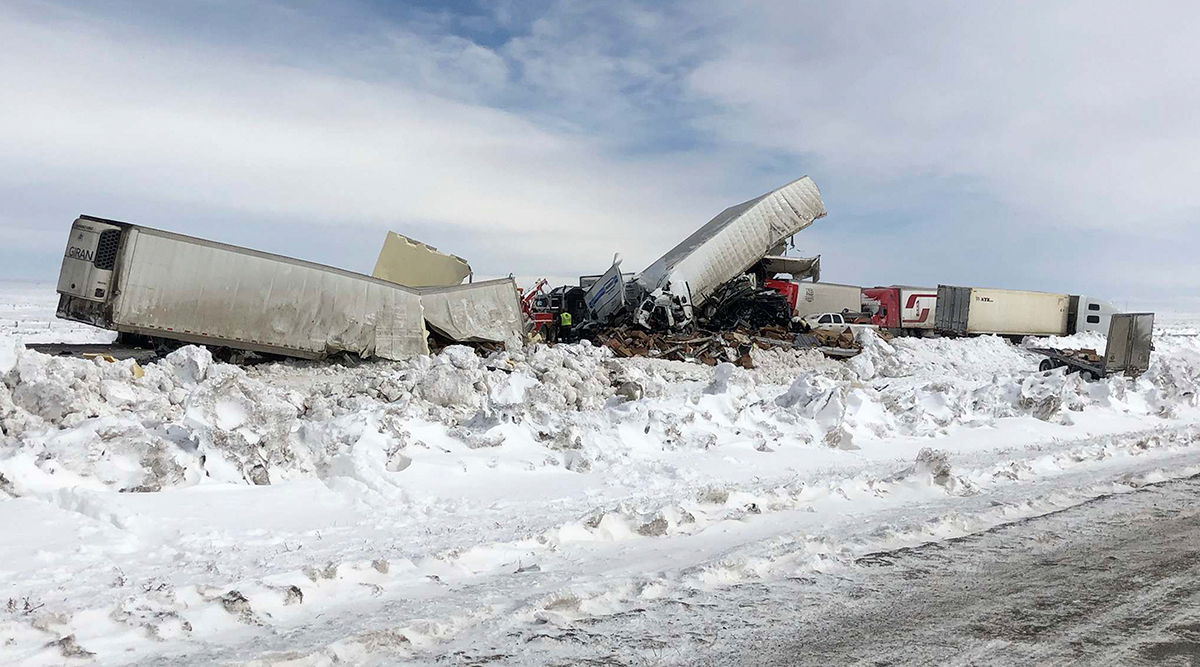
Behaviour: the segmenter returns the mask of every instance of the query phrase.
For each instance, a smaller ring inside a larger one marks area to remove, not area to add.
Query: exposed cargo
[[[820,256],[810,257],[798,257],[774,255],[770,255],[762,258],[759,265],[763,279],[772,279],[781,274],[787,274],[793,282],[810,279],[814,282],[820,281]]]
[[[1101,355],[1090,349],[1029,348],[1033,351],[1047,356],[1039,366],[1039,370],[1046,371],[1061,367],[1067,367],[1069,372],[1079,372],[1087,379],[1096,379],[1117,374],[1135,377],[1148,370],[1153,344],[1152,338],[1154,317],[1153,313],[1124,313],[1110,315],[1105,354]]]
[[[1030,335],[1039,336],[1068,334],[1068,313],[1071,300],[1070,295],[1025,291],[962,287],[939,285],[936,312],[936,329],[940,332],[956,335],[987,334],[1018,336]]]
[[[73,224],[60,275],[58,316],[129,334],[314,359],[341,352],[400,360],[428,352],[420,292],[393,283],[331,267],[117,221],[81,216]]]
[[[647,268],[638,276],[638,282],[645,293],[664,295],[677,299],[689,320],[692,307],[699,307],[720,286],[746,272],[768,255],[778,253],[786,240],[826,214],[818,189],[809,177],[803,177],[778,189],[738,205],[726,209]]]
[[[409,287],[425,287],[458,285],[473,272],[466,259],[440,252],[436,248],[394,232],[388,232],[371,276]]]

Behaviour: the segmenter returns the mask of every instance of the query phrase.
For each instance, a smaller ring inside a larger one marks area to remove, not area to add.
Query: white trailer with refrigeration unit
[[[315,359],[342,352],[400,360],[429,351],[419,290],[332,267],[123,222],[81,215],[73,224],[58,283],[58,316],[131,335]]]

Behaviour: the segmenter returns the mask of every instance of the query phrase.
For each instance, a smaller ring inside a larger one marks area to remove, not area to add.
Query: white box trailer
[[[340,352],[400,360],[429,352],[420,292],[386,281],[332,267],[118,221],[81,215],[73,224],[57,287],[60,296],[57,317],[86,323],[123,333],[313,359]]]
[[[862,288],[858,286],[819,282],[815,283],[799,282],[794,315],[800,317],[815,313],[840,313],[844,311],[857,314],[862,311]]]
[[[936,309],[936,329],[941,332],[955,335],[990,334],[1017,336],[1065,335],[1069,333],[1071,295],[1039,292],[939,285]]]
[[[662,289],[688,299],[691,307],[700,307],[716,289],[728,281],[741,275],[767,256],[778,250],[787,239],[810,226],[816,220],[827,215],[817,187],[809,177],[805,176],[759,197],[728,208],[707,223],[639,274],[638,282],[644,292],[649,293]]]

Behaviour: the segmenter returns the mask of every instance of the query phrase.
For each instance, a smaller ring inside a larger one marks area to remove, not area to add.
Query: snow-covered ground
[[[36,291],[8,290],[0,309],[0,547],[0,664],[209,664],[286,665],[570,662],[563,645],[591,622],[738,583],[838,572],[864,553],[953,537],[1162,479],[1200,473],[1200,317],[1160,318],[1152,369],[1137,381],[1115,378],[1089,384],[1059,371],[1037,373],[1038,357],[1000,339],[867,341],[866,353],[842,364],[813,353],[759,354],[753,370],[638,359],[620,360],[587,345],[509,351],[484,359],[461,347],[409,362],[327,365],[299,362],[240,367],[217,363],[201,348],[187,347],[137,373],[133,364],[50,357],[24,349],[21,340],[106,340],[106,336],[54,322],[53,300]],[[1102,337],[1083,334],[1055,343],[1103,347]],[[629,645],[631,663],[654,645]]]
[[[30,343],[60,342],[65,343],[108,343],[115,339],[115,333],[86,325],[56,319],[55,315],[58,299],[54,283],[10,282],[0,281],[0,336]]]

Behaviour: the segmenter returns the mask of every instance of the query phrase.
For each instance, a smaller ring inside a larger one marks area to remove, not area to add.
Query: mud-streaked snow
[[[134,374],[131,363],[49,357],[23,348],[24,328],[0,341],[0,600],[0,664],[210,664],[215,662],[291,665],[430,663],[444,655],[495,656],[500,664],[527,664],[554,654],[539,637],[567,635],[590,620],[739,583],[838,571],[862,553],[956,536],[1158,480],[1200,472],[1200,345],[1195,318],[1180,318],[1159,332],[1151,370],[1136,382],[1120,377],[1090,384],[1059,371],[1037,373],[1038,356],[1000,339],[865,341],[866,353],[844,364],[811,353],[761,354],[753,371],[641,359],[621,360],[588,345],[517,349],[483,358],[460,346],[413,361],[330,365],[299,362],[240,367],[217,362],[202,348],[186,347]],[[1093,336],[1064,342],[1096,347],[1104,341]],[[35,300],[5,293],[6,304]]]

